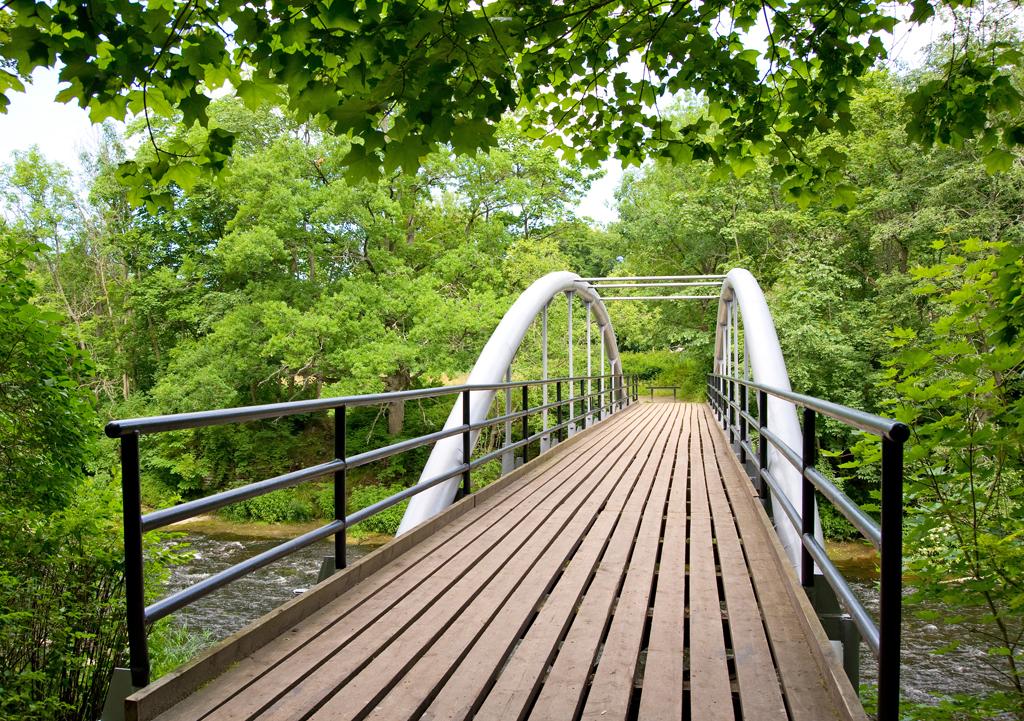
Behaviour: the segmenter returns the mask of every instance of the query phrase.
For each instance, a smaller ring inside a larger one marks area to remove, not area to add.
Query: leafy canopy
[[[138,182],[194,182],[201,172],[219,171],[232,151],[236,133],[210,119],[211,90],[229,86],[252,107],[283,96],[298,119],[352,140],[345,162],[350,174],[368,176],[397,169],[413,170],[431,150],[446,145],[461,153],[491,146],[501,116],[517,110],[530,134],[593,166],[611,152],[630,163],[656,154],[678,160],[707,159],[740,173],[752,168],[754,156],[769,155],[780,176],[815,182],[826,172],[802,159],[802,142],[817,133],[850,129],[850,102],[859,78],[887,56],[882,35],[896,27],[895,7],[872,0],[852,0],[837,5],[817,0],[673,2],[589,2],[511,1],[333,0],[249,2],[241,0],[131,0],[80,3],[69,0],[7,0],[0,25],[0,111],[33,68],[61,66],[60,78],[70,84],[57,98],[89,109],[93,119],[172,116],[207,129],[202,138],[161,144],[150,134],[156,154],[141,166],[127,164],[123,177]],[[983,137],[989,144],[994,170],[1006,165],[1007,149],[1024,142],[1020,90],[1011,77],[1022,56],[1014,43],[997,40],[960,49],[941,76],[914,95],[913,136],[925,145]],[[660,112],[664,97],[681,93],[705,97],[708,107],[681,124],[674,124]],[[922,23],[939,9],[960,6],[960,0],[912,0],[912,22]],[[765,32],[767,49],[757,50],[751,38]]]

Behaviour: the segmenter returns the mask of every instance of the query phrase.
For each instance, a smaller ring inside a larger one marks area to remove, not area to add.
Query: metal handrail
[[[708,376],[709,401],[732,439],[736,435],[741,460],[746,461],[746,454],[753,456],[753,446],[746,441],[750,427],[758,432],[757,470],[752,472],[760,497],[766,500],[771,497],[800,535],[801,547],[800,581],[804,587],[813,587],[814,568],[818,568],[878,661],[878,718],[882,721],[897,720],[899,713],[899,691],[902,585],[903,449],[910,436],[910,428],[901,422],[817,398],[758,383],[747,379],[713,373]],[[877,522],[816,468],[816,418],[818,414],[837,420],[851,427],[879,436],[882,444],[881,477],[881,523]],[[879,620],[877,626],[814,535],[814,491],[820,492],[866,538],[878,549],[880,555]],[[768,395],[788,401],[803,409],[802,450],[793,449],[768,427]],[[768,464],[768,446],[799,471],[802,479],[801,508],[799,512],[780,487]],[[757,417],[752,416],[747,407],[748,390],[757,391]]]
[[[638,400],[639,380],[634,376],[601,375],[453,386],[273,404],[112,421],[105,428],[106,435],[120,439],[124,525],[126,605],[132,684],[138,688],[149,684],[150,665],[146,627],[235,580],[322,539],[335,536],[335,566],[345,568],[345,536],[346,529],[386,509],[461,474],[463,494],[470,494],[472,470],[522,447],[523,462],[528,460],[528,446],[541,438],[566,435],[575,423],[594,423]],[[335,459],[144,515],[141,509],[139,438],[148,434],[281,417],[326,410],[335,410]],[[145,602],[142,534],[225,506],[332,474],[335,482],[335,520],[290,540],[146,606]],[[463,424],[349,456],[346,452],[346,408],[452,395],[462,395]],[[457,435],[463,438],[463,463],[351,514],[347,514],[345,503],[346,471]],[[470,393],[521,388],[524,408],[477,422],[468,419]],[[517,419],[522,420],[522,438],[474,461],[471,457],[471,433]],[[529,407],[529,389],[554,384],[558,400]],[[554,409],[559,422],[530,435],[529,417]],[[591,393],[581,392],[587,381],[611,379],[611,384]],[[581,395],[562,397],[562,385],[580,383]],[[594,397],[605,405],[587,407]],[[569,406],[568,419],[562,420],[563,407]],[[574,414],[578,402],[582,412]]]
[[[355,407],[402,401],[417,400],[452,395],[465,391],[484,391],[519,388],[525,383],[536,387],[585,380],[615,379],[615,374],[565,377],[539,380],[505,382],[490,384],[458,385],[390,392],[237,407],[207,411],[189,412],[131,419],[113,420],[106,424],[104,431],[109,438],[117,438],[136,431],[145,434],[196,428],[205,426],[285,417],[294,415],[335,409],[342,406]]]

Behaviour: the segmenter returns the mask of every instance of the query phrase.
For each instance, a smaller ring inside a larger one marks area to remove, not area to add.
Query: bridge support
[[[834,591],[822,575],[818,574],[814,578],[813,586],[805,589],[819,620],[839,659],[848,678],[855,689],[859,688],[860,674],[860,650],[861,636],[851,616],[843,610]]]
[[[126,668],[114,668],[101,716],[100,721],[125,721],[125,700],[140,688],[133,685],[131,671]]]

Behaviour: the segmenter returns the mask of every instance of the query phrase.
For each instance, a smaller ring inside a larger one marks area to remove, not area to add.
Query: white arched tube
[[[774,322],[761,288],[752,274],[744,269],[732,269],[725,278],[720,295],[715,346],[715,372],[724,375],[740,375],[737,330],[742,326],[745,356],[753,381],[789,392],[792,388]],[[768,424],[771,431],[799,454],[802,448],[802,435],[795,406],[790,402],[768,395]],[[769,445],[768,468],[793,506],[801,509],[802,475],[773,447]],[[801,553],[800,535],[784,513],[776,513],[774,523],[780,540],[789,558],[799,573]],[[815,538],[823,544],[820,520],[815,503]]]
[[[534,320],[558,293],[574,293],[591,305],[591,311],[597,320],[610,364],[610,373],[616,376],[620,386],[622,370],[614,331],[605,306],[595,290],[573,272],[555,272],[542,277],[525,290],[506,313],[486,344],[466,381],[467,385],[501,383],[523,339]],[[441,512],[453,502],[460,482],[458,476],[411,498],[398,530],[399,535]],[[439,476],[463,463],[461,437],[453,436],[436,442],[420,476],[420,482]],[[474,424],[486,418],[495,395],[495,391],[471,391],[470,396],[470,420]],[[462,426],[461,397],[455,402],[444,429]],[[471,448],[476,442],[479,431],[471,433]]]

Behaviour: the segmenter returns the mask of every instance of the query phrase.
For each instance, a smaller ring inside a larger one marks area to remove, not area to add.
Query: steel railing
[[[638,398],[638,378],[608,374],[478,385],[464,385],[273,404],[112,421],[104,428],[107,436],[120,439],[124,525],[126,602],[130,669],[134,687],[146,686],[151,678],[146,626],[192,603],[235,580],[318,541],[334,536],[336,568],[346,567],[345,530],[398,503],[457,476],[461,476],[460,494],[472,493],[471,471],[521,447],[523,463],[528,460],[529,445],[543,438],[565,439],[576,422],[589,426],[622,409]],[[143,515],[141,504],[139,442],[142,435],[334,410],[334,458],[325,462]],[[145,605],[144,582],[143,534],[244,500],[330,475],[334,483],[334,520],[150,604]],[[346,408],[453,395],[462,395],[462,424],[350,456],[346,444]],[[345,506],[347,471],[461,434],[463,463],[349,515]],[[521,409],[475,423],[470,420],[470,393],[521,388]],[[521,438],[473,460],[471,434],[475,431],[521,419]],[[529,407],[529,388],[553,385],[557,391],[555,402]],[[531,415],[554,409],[557,422],[531,435],[529,425]],[[579,395],[563,398],[563,386],[579,382]],[[600,381],[598,390],[587,393],[587,382]]]
[[[800,579],[804,588],[813,588],[816,565],[851,618],[878,662],[878,721],[896,721],[899,717],[899,694],[902,593],[903,448],[911,430],[903,423],[820,399],[734,377],[710,373],[708,380],[709,400],[745,467],[756,458],[756,470],[750,471],[760,498],[778,505],[801,536]],[[819,414],[881,438],[881,522],[877,522],[817,469],[816,419]],[[880,557],[879,621],[877,625],[852,591],[849,584],[814,535],[815,490],[821,494],[878,550]],[[768,396],[787,401],[802,409],[802,449],[798,453],[768,428]],[[800,473],[802,481],[799,513],[782,489],[768,462],[769,445]],[[748,391],[757,392],[757,417],[748,411]],[[752,427],[758,434],[756,454],[748,436]]]

